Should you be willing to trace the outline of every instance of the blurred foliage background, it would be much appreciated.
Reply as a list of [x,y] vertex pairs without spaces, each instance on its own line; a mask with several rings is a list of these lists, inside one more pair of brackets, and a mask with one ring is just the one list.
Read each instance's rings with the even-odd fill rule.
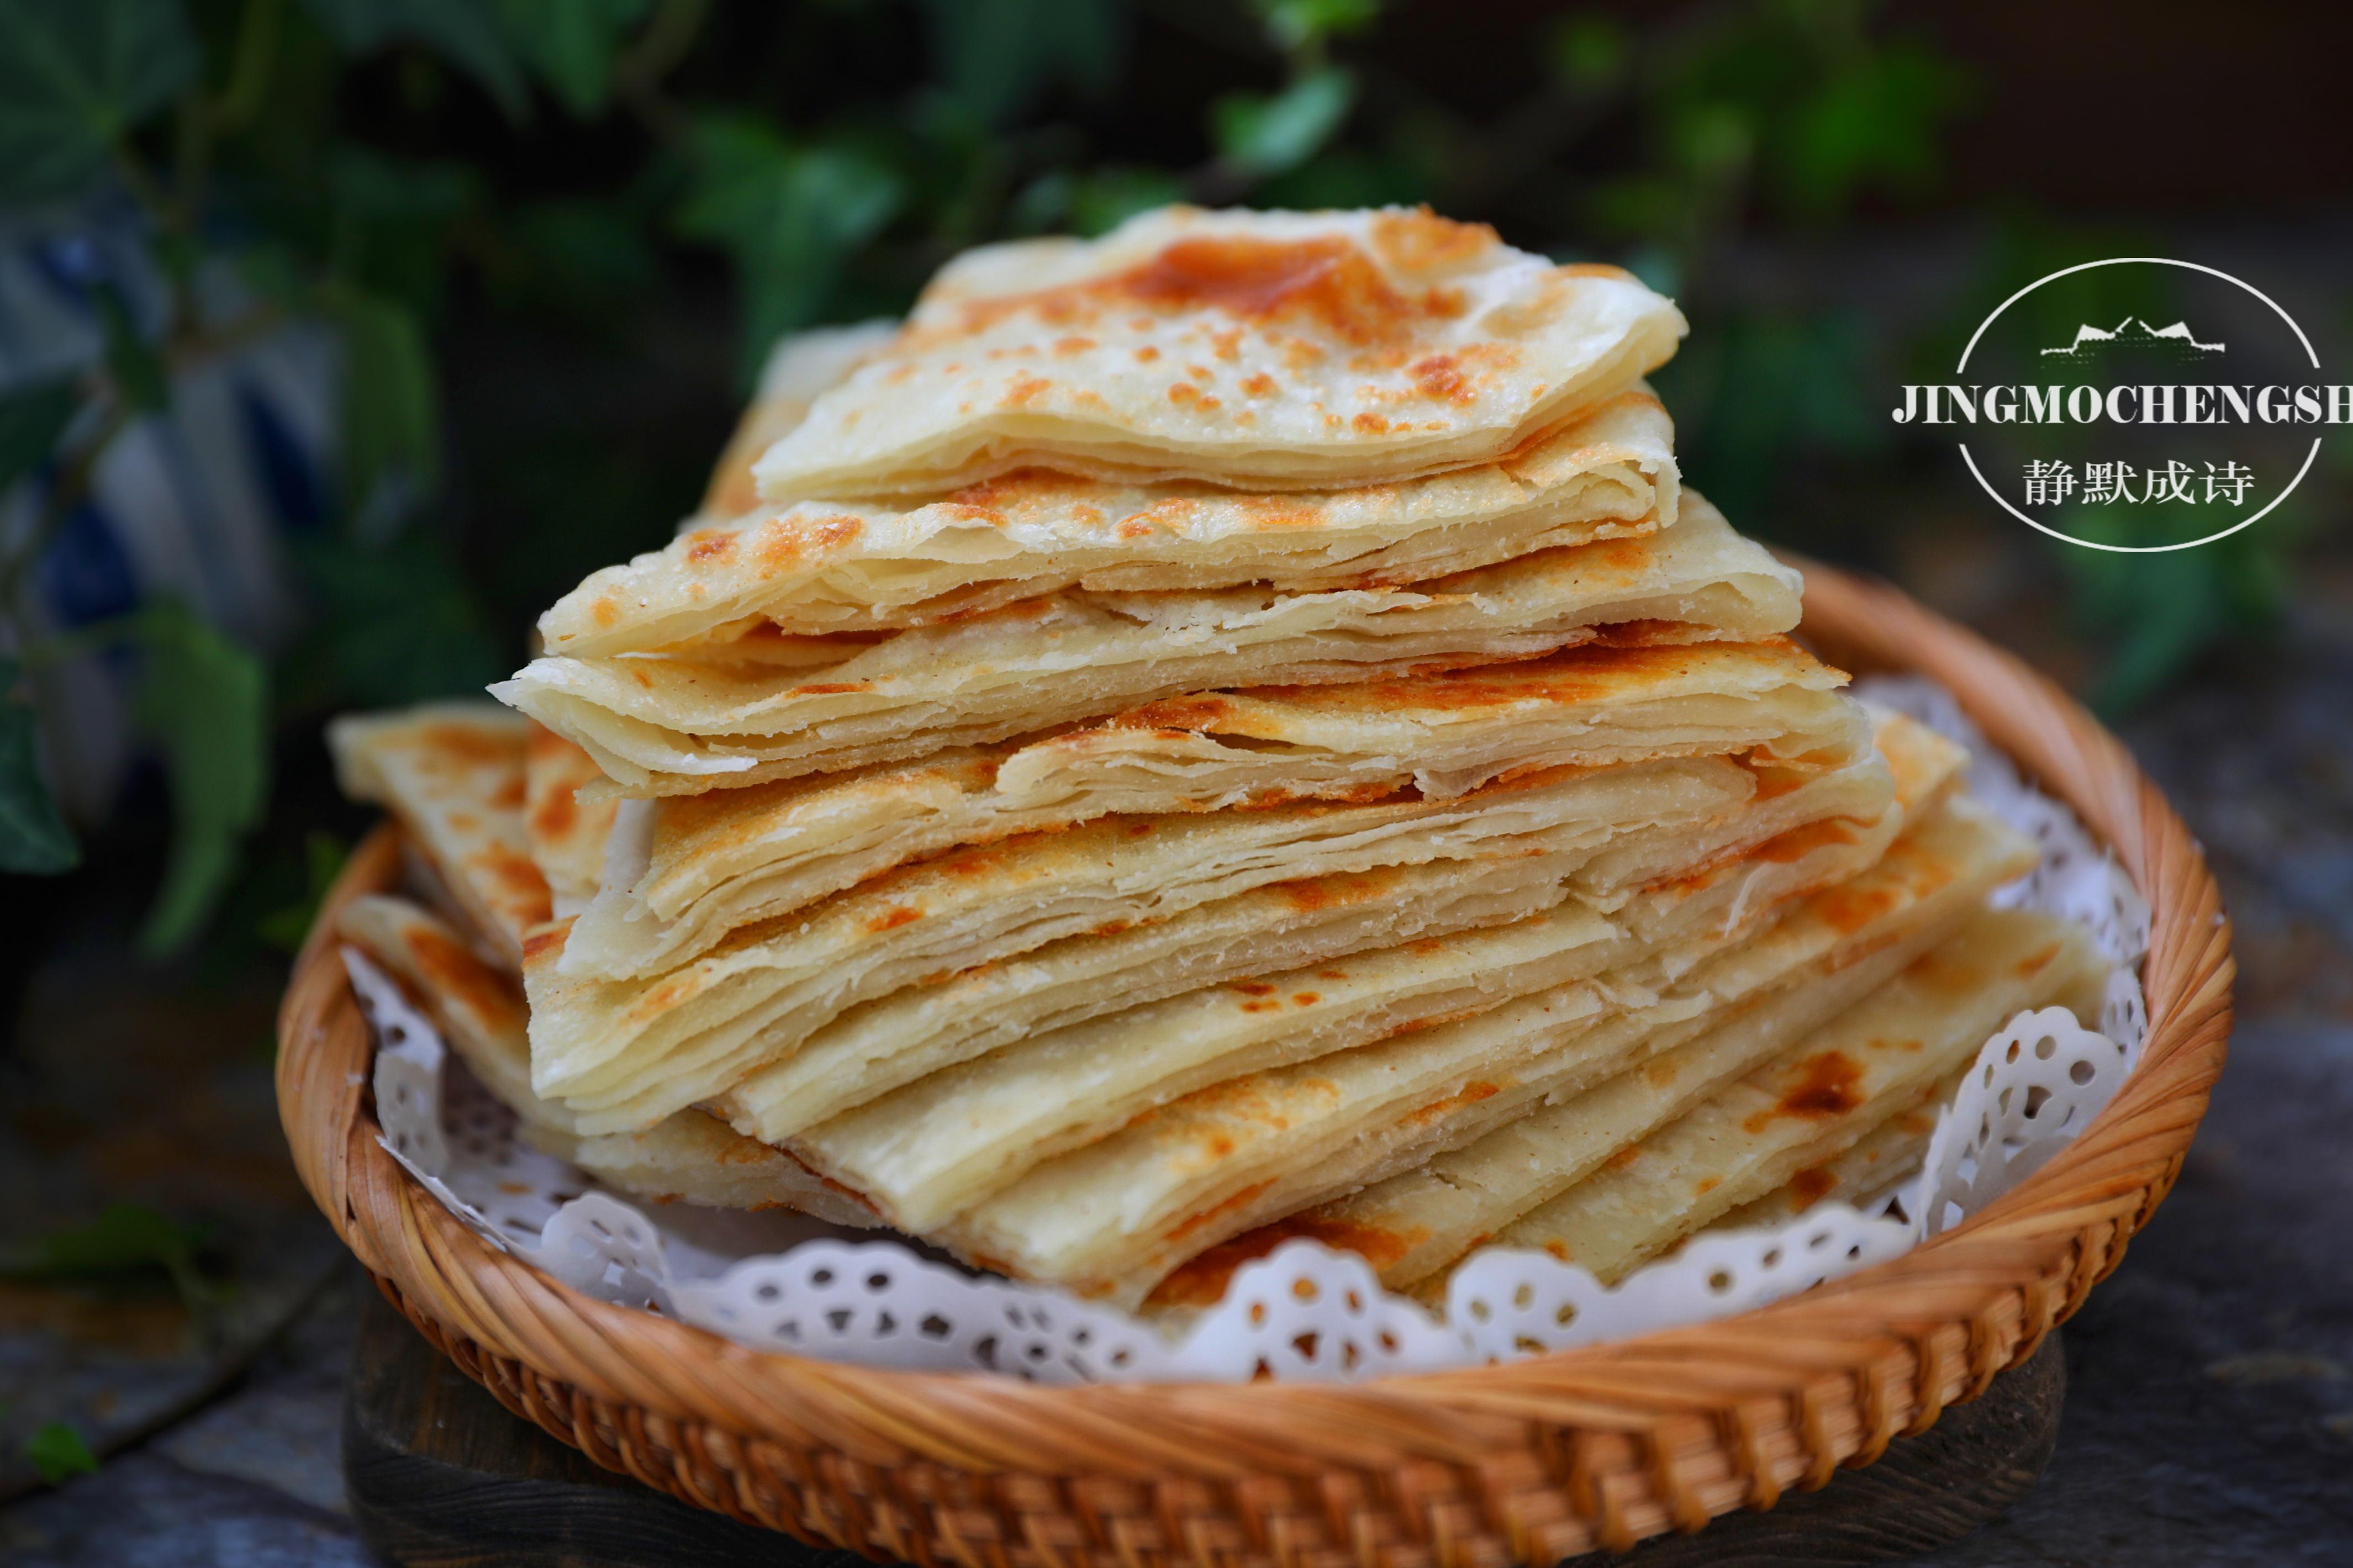
[[[2340,509],[2348,466],[2337,461],[2282,522],[2191,555],[2109,557],[2001,535],[2026,574],[1993,574],[1955,541],[2001,527],[1956,491],[1949,446],[1898,435],[1883,406],[1899,383],[1928,376],[1991,303],[2049,268],[2156,242],[2129,215],[2089,223],[1970,153],[2000,98],[2010,149],[2036,145],[2003,82],[2068,64],[2001,52],[2043,24],[2014,5],[2008,35],[1844,0],[1725,0],[1680,6],[1425,5],[1345,0],[0,0],[0,211],[34,224],[99,330],[82,363],[13,375],[0,342],[0,489],[17,497],[0,536],[0,869],[137,889],[147,952],[168,955],[209,928],[217,962],[293,942],[352,824],[325,779],[316,727],[330,711],[474,689],[520,661],[530,618],[588,569],[658,543],[687,510],[769,342],[796,327],[898,312],[943,258],[977,241],[1062,229],[1091,234],[1166,200],[1305,206],[1423,202],[1557,257],[1617,259],[1680,299],[1696,331],[1662,377],[1691,478],[1749,531],[1936,584],[1999,623],[2013,588],[2081,632],[2071,673],[2112,711],[2152,700],[2212,647],[2262,634],[2281,614],[2284,554]],[[297,610],[267,636],[227,630],[166,592],[77,620],[35,603],[112,443],[172,412],[184,368],[293,330],[322,335],[333,367],[324,479],[277,536]],[[123,684],[142,763],[107,801],[69,820],[41,761],[58,668],[97,658]],[[157,297],[134,300],[130,270],[63,241],[100,222],[128,226]],[[2223,179],[2189,163],[2134,181]]]

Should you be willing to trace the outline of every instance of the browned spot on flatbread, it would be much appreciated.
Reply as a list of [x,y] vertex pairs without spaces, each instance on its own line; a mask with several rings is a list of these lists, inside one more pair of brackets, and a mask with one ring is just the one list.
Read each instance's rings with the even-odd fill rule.
[[1242,235],[1180,239],[1134,268],[1113,278],[1073,287],[1077,293],[1129,298],[1157,308],[1183,310],[1210,309],[1250,321],[1312,323],[1332,336],[1355,343],[1376,343],[1406,336],[1419,321],[1459,316],[1468,303],[1459,290],[1434,288],[1410,297],[1392,287],[1368,255],[1349,240],[1334,235],[1280,241]]
[[440,997],[469,1008],[480,1016],[512,1028],[521,1028],[524,1005],[510,982],[446,932],[420,922],[409,923],[403,939],[417,971],[427,987]]
[[531,859],[505,847],[493,844],[467,858],[469,866],[481,873],[511,907],[519,923],[527,927],[547,921],[553,913],[551,890],[543,876]]
[[1244,1188],[1220,1202],[1187,1217],[1168,1232],[1169,1240],[1178,1240],[1244,1207],[1273,1184],[1271,1178]]
[[1810,1208],[1828,1195],[1836,1187],[1836,1177],[1826,1166],[1813,1166],[1799,1171],[1789,1180],[1788,1188],[1796,1206],[1801,1211]]
[[1800,1063],[1799,1079],[1786,1089],[1772,1108],[1751,1115],[1743,1124],[1748,1131],[1757,1132],[1778,1118],[1827,1118],[1851,1113],[1862,1104],[1861,1067],[1855,1061],[1839,1050],[1817,1053]]
[[844,513],[813,519],[797,516],[780,516],[770,520],[758,530],[754,549],[758,566],[765,574],[790,569],[806,555],[828,553],[847,546],[861,535],[864,521],[854,515]]
[[736,551],[736,539],[732,531],[717,530],[702,530],[687,536],[686,559],[695,564],[724,563],[732,559]]
[[514,735],[503,730],[459,722],[436,722],[423,727],[417,734],[421,750],[438,760],[448,760],[475,765],[511,765],[520,753]]
[[1303,1213],[1262,1226],[1208,1248],[1183,1265],[1161,1282],[1147,1299],[1146,1307],[1209,1306],[1223,1299],[1234,1273],[1243,1265],[1268,1255],[1288,1240],[1303,1237],[1365,1257],[1377,1269],[1396,1262],[1430,1234],[1425,1226],[1401,1232]]
[[1483,223],[1465,223],[1441,217],[1425,205],[1409,210],[1385,212],[1375,217],[1370,227],[1373,243],[1383,258],[1403,269],[1416,271],[1454,267],[1476,258],[1502,243],[1496,229]]
[[532,834],[543,844],[568,838],[577,823],[578,812],[574,789],[567,786],[552,789],[533,811],[530,824]]
[[881,914],[871,918],[865,923],[865,929],[871,933],[878,934],[913,922],[923,917],[922,911],[904,905],[893,905]]
[[2055,942],[2020,961],[2015,967],[2015,973],[2021,977],[2031,977],[2039,973],[2059,955],[2063,944]]
[[1484,1101],[1500,1092],[1500,1085],[1486,1081],[1472,1081],[1456,1093],[1424,1106],[1400,1119],[1400,1125],[1409,1126],[1423,1125],[1441,1118],[1454,1110]]

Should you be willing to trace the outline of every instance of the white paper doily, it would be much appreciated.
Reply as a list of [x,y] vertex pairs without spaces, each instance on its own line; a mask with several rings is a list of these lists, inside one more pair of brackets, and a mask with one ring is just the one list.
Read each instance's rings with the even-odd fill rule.
[[1895,1256],[1947,1228],[2041,1167],[2111,1099],[2137,1061],[2147,1026],[2137,968],[2148,941],[2146,900],[2064,805],[2027,784],[1933,682],[1909,678],[1860,681],[1858,695],[1913,715],[1971,748],[1971,793],[2042,847],[2039,867],[1994,899],[2079,920],[2116,969],[2096,1034],[2058,1007],[2018,1015],[1990,1039],[1935,1131],[1922,1169],[1870,1215],[1831,1202],[1773,1231],[1708,1232],[1611,1288],[1536,1250],[1486,1248],[1454,1272],[1443,1321],[1382,1288],[1364,1258],[1298,1238],[1237,1270],[1225,1297],[1176,1335],[1057,1290],[976,1276],[895,1241],[861,1238],[797,1215],[660,1207],[657,1217],[515,1138],[513,1116],[474,1081],[391,981],[353,949],[343,958],[378,1043],[375,1086],[385,1147],[476,1233],[596,1298],[662,1313],[757,1348],[905,1369],[999,1372],[1044,1382],[1286,1379],[1339,1381],[1484,1363],[1739,1313]]

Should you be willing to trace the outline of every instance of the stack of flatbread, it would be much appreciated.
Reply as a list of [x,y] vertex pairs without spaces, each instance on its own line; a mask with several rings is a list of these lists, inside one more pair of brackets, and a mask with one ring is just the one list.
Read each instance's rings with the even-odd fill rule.
[[1685,331],[1673,305],[1615,268],[1556,265],[1421,211],[1264,215],[1166,209],[1097,238],[998,245],[952,261],[901,326],[818,334],[786,345],[696,517],[667,548],[593,574],[541,620],[542,653],[484,704],[344,720],[332,734],[347,789],[396,813],[416,861],[410,897],[360,900],[342,929],[411,987],[529,1136],[628,1193],[896,1228],[987,1269],[1172,1315],[1217,1299],[1234,1266],[1300,1234],[1363,1253],[1391,1286],[1437,1299],[1461,1257],[1489,1241],[1544,1247],[1611,1279],[1711,1224],[1759,1223],[1833,1194],[1863,1198],[1915,1164],[1936,1105],[1991,1032],[2021,1007],[2089,1004],[2102,975],[2081,931],[1986,900],[2032,863],[2032,847],[1960,794],[1958,750],[1908,720],[1869,714],[1796,642],[1799,579],[1679,484],[1668,418],[1644,383]]

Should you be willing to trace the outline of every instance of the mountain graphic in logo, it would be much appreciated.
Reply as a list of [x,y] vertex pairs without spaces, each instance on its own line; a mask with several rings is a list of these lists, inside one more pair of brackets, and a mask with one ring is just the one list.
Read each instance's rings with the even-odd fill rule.
[[2198,340],[2181,321],[2164,327],[2155,327],[2137,317],[2127,317],[2112,330],[2080,323],[2071,344],[2040,350],[2042,355],[2078,359],[2095,350],[2111,347],[2155,348],[2171,353],[2176,357],[2189,359],[2224,353],[2225,345],[2220,342],[2205,342]]

